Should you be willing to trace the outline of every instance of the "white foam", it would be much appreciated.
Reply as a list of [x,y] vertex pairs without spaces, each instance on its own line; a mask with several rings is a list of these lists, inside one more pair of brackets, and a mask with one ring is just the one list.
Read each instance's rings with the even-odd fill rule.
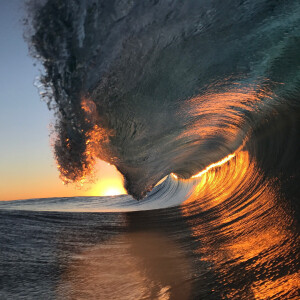
[[135,200],[132,196],[128,195],[97,197],[81,197],[53,198],[35,199],[12,201],[7,201],[0,204],[0,209],[19,210],[67,212],[128,212],[152,210],[177,206],[184,202],[189,197],[200,180],[199,178],[191,180],[180,180],[176,179],[169,175],[162,183],[158,185],[143,199],[139,201]]

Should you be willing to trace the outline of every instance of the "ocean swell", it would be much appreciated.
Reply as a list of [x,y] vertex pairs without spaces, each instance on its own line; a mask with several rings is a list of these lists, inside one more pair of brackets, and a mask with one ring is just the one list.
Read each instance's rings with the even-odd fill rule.
[[65,182],[84,181],[92,171],[95,160],[99,158],[115,165],[123,175],[127,192],[137,199],[142,198],[164,177],[172,173],[183,179],[189,178],[211,164],[238,150],[246,142],[251,154],[257,151],[257,143],[251,140],[267,122],[299,111],[300,73],[299,69],[300,37],[300,5],[295,1],[232,1],[228,3],[217,1],[102,1],[91,0],[62,2],[58,0],[50,0],[42,2],[31,1],[29,7],[30,25],[28,37],[32,54],[43,62],[45,71],[41,79],[44,98],[57,115],[55,155],[62,178]]

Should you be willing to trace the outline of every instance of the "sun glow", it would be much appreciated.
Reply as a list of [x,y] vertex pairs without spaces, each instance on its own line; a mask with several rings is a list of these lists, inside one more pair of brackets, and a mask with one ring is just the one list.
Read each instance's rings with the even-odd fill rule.
[[96,168],[97,180],[89,191],[89,196],[112,196],[116,195],[127,194],[127,193],[123,185],[123,178],[121,174],[117,170],[114,166],[107,163],[103,161],[98,161]]
[[90,192],[91,197],[92,196],[112,196],[116,195],[127,194],[127,193],[123,186],[122,179],[117,177],[118,178],[108,178],[100,179],[95,183]]
[[104,196],[111,196],[118,195],[122,194],[122,190],[117,188],[108,188],[105,192]]
[[126,192],[123,186],[122,185],[120,186],[109,185],[103,188],[100,188],[100,191],[103,196],[113,196],[117,195],[126,194]]
[[95,183],[90,191],[90,196],[111,196],[122,195],[127,194],[127,193],[123,186],[123,181],[121,175],[117,174],[115,177],[99,178],[99,180]]

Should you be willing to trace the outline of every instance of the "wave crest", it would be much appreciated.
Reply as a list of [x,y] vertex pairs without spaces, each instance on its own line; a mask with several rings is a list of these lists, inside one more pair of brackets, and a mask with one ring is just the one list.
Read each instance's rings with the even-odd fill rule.
[[57,120],[56,130],[58,138],[54,145],[56,159],[63,179],[67,182],[84,181],[92,171],[95,159],[99,158],[115,165],[124,176],[126,190],[137,199],[144,197],[160,179],[173,172],[182,178],[189,178],[211,163],[219,160],[236,150],[257,126],[269,116],[280,111],[280,106],[295,100],[299,94],[299,51],[300,5],[294,1],[275,2],[271,1],[255,1],[250,5],[246,2],[232,1],[230,5],[215,1],[164,2],[116,1],[111,2],[91,0],[62,2],[57,0],[49,0],[38,5],[30,5],[32,33],[30,40],[32,51],[45,67],[45,73],[41,80],[49,106],[55,109]]

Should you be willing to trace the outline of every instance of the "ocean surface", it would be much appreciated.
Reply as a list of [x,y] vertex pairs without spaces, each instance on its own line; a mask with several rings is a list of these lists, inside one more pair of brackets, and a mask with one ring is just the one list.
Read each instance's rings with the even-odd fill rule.
[[[0,257],[1,299],[299,299],[300,265],[299,210],[299,167],[298,150],[287,154],[286,145],[276,149],[276,155],[266,155],[263,162],[257,161],[248,150],[241,150],[230,160],[205,172],[201,177],[184,181],[170,176],[153,190],[145,199],[138,201],[129,196],[56,198],[0,202]],[[271,164],[267,171],[263,168],[265,162]]]
[[300,299],[300,209],[300,3],[296,1],[255,0],[251,1],[147,1],[45,0],[28,2],[28,18],[25,31],[31,54],[43,64],[44,69],[37,84],[42,97],[56,116],[53,147],[61,179],[67,183],[87,181],[98,158],[116,166],[122,175],[128,196],[52,198],[0,202],[0,299]]

